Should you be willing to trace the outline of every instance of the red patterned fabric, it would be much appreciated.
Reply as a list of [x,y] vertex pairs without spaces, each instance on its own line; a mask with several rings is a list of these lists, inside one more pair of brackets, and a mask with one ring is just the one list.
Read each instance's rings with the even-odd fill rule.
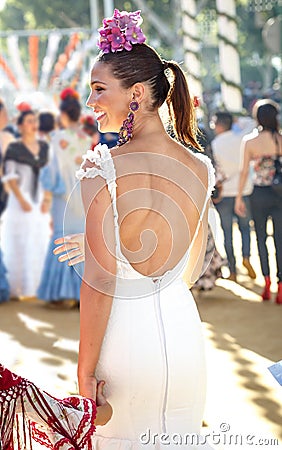
[[92,450],[92,438],[95,431],[94,421],[96,416],[96,405],[94,401],[80,396],[67,398],[62,400],[53,397],[38,388],[31,382],[14,374],[0,364],[0,450],[31,450],[33,442],[37,442],[43,447],[52,450]]
[[13,373],[7,369],[1,364],[0,365],[0,391],[2,390],[9,389],[9,388],[18,384],[22,381],[22,378],[19,376]]

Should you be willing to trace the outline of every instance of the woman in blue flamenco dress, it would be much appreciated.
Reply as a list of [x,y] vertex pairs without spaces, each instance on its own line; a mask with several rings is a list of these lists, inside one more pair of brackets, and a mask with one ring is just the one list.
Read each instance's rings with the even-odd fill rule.
[[10,290],[6,275],[7,272],[4,264],[3,261],[2,252],[0,247],[0,304],[5,302],[9,300],[10,292]]
[[53,234],[51,238],[40,284],[37,294],[38,298],[48,303],[49,307],[62,307],[67,308],[76,306],[79,301],[81,279],[83,268],[82,264],[78,264],[75,268],[60,264],[53,254],[54,246],[54,240],[59,237],[82,232],[84,227],[84,216],[81,202],[79,186],[75,177],[75,173],[81,162],[83,154],[89,149],[91,144],[90,139],[81,129],[79,123],[81,108],[77,92],[70,88],[66,88],[61,94],[60,113],[60,122],[63,128],[54,132],[50,141],[51,154],[49,162],[42,172],[41,181],[45,190],[45,197],[50,199],[51,207]]

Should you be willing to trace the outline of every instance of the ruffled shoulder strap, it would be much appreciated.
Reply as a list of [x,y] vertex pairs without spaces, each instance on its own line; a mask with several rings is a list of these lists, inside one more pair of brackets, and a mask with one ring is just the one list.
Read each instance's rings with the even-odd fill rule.
[[[106,144],[98,144],[94,150],[88,150],[86,154],[83,157],[83,162],[80,168],[76,173],[76,177],[80,180],[87,178],[95,178],[96,176],[100,176],[105,179],[111,198],[113,212],[115,232],[116,241],[116,245],[119,250],[120,246],[119,230],[118,219],[118,215],[116,199],[116,186],[117,188],[116,179],[116,172],[114,164],[110,150]],[[87,160],[93,164],[90,168],[85,165],[86,160]]]
[[[104,178],[107,184],[111,197],[115,197],[116,185],[116,173],[115,169],[114,164],[110,150],[106,144],[98,144],[94,150],[88,150],[86,154],[83,157],[83,162],[81,165],[80,169],[76,172],[76,176],[79,180],[83,180],[85,178],[95,178],[96,176],[100,176]],[[94,165],[90,167],[86,167],[85,163],[87,160]]]
[[209,157],[208,156],[201,153],[196,153],[195,155],[197,159],[204,163],[208,171],[208,187],[207,196],[210,197],[214,189],[215,183],[215,169]]

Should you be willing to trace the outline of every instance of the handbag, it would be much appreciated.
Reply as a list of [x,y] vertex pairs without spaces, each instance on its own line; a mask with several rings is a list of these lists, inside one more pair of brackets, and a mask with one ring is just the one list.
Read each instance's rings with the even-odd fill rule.
[[276,157],[274,163],[275,167],[275,171],[272,182],[272,188],[276,194],[278,194],[281,198],[282,196],[282,154],[280,154],[279,149],[279,143],[276,135],[275,139],[277,148]]

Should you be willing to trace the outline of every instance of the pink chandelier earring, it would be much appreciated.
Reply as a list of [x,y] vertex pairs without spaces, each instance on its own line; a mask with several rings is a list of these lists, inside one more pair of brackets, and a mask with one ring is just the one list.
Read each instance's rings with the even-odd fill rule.
[[134,114],[139,108],[139,104],[137,101],[133,100],[130,103],[129,108],[129,112],[126,119],[124,120],[121,128],[120,129],[118,137],[117,145],[120,146],[124,144],[129,141],[132,137],[134,121],[135,117]]

